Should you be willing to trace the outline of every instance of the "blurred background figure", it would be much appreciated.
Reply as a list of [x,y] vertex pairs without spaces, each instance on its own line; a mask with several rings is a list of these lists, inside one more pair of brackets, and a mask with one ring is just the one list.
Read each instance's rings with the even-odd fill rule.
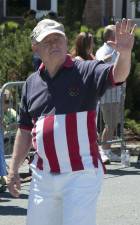
[[52,11],[51,10],[48,14],[48,18],[56,21],[58,20],[58,16],[56,12]]
[[75,41],[75,45],[71,51],[72,58],[73,57],[77,59],[84,60],[91,60],[95,59],[95,57],[93,53],[94,46],[94,42],[93,35],[91,33],[87,32],[82,32],[78,34]]
[[[6,174],[7,176],[6,168],[6,164],[4,154],[4,144],[3,131],[2,122],[1,113],[0,116],[0,193],[4,192],[6,189]],[[1,94],[0,96],[1,98]]]
[[10,90],[6,89],[5,88],[4,95],[4,115],[3,122],[4,130],[6,131],[10,131],[16,129],[17,125],[16,120],[17,122],[17,115],[16,111],[13,107],[13,98],[11,93]]
[[[107,90],[106,90],[105,94],[101,97],[100,104],[100,108],[105,126],[101,136],[101,141],[104,143],[100,151],[102,159],[105,164],[109,164],[111,160],[112,161],[120,162],[121,161],[121,157],[111,151],[111,144],[107,143],[105,143],[109,140],[113,140],[114,134],[117,129],[118,124],[122,123],[121,122],[121,118],[122,106],[121,102],[122,98],[122,91],[124,86],[124,89],[126,85],[125,81],[122,85],[119,85],[114,87]],[[117,58],[118,54],[115,49],[112,48],[108,43],[108,41],[115,41],[115,34],[116,26],[114,25],[109,25],[105,27],[103,35],[104,40],[104,44],[97,50],[96,55],[96,59],[98,60],[102,60],[109,63],[114,63],[116,58]]]
[[7,176],[6,168],[6,164],[4,154],[4,141],[3,139],[2,126],[0,122],[0,193],[4,192],[6,189],[6,174]]
[[5,89],[4,91],[3,98],[3,118],[0,118],[0,192],[4,192],[6,189],[6,181],[7,179],[6,174],[7,176],[6,168],[6,164],[4,154],[6,154],[7,150],[7,146],[6,145],[7,141],[9,141],[12,133],[16,132],[17,126],[17,115],[16,111],[13,107],[13,97],[11,92],[9,89]]

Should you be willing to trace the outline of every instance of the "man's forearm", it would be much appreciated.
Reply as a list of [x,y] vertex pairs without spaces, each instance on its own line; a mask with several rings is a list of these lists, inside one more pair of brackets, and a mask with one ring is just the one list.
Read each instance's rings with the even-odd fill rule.
[[128,54],[118,54],[118,56],[114,64],[113,75],[114,75],[114,79],[115,83],[121,82],[125,81],[128,76],[130,72],[131,64],[131,53],[126,53]]
[[14,145],[12,158],[11,161],[9,169],[9,173],[17,173],[20,166],[23,162],[26,157],[31,146],[31,136],[30,132],[25,130],[19,129],[18,129]]

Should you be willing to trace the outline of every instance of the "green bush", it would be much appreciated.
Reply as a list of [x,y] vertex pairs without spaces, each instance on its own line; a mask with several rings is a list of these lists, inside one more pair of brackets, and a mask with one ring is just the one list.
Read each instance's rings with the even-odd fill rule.
[[64,3],[64,9],[63,7],[64,15],[64,19],[65,17],[64,21],[65,25],[69,25],[67,26],[73,27],[73,25],[75,22],[76,21],[82,21],[82,17],[85,4],[86,0],[77,0],[79,1],[71,0],[65,0]]
[[130,112],[129,114],[129,118],[134,119],[137,121],[140,121],[140,87],[140,53],[139,55],[140,49],[140,28],[137,28],[135,34],[135,40],[132,55],[131,71],[129,76],[127,80],[126,98],[125,105],[127,110],[128,108]]
[[135,134],[140,135],[140,123],[138,123],[134,120],[129,119],[127,118],[125,123],[125,127],[131,129]]
[[14,32],[19,28],[19,24],[13,21],[8,21],[0,25],[0,34],[2,35],[6,34],[5,35],[9,33],[10,32]]
[[140,62],[138,62],[135,67],[134,73],[133,76],[133,87],[132,85],[133,89],[133,98],[135,99],[135,103],[134,107],[135,105],[135,110],[139,110],[140,112]]
[[7,35],[3,35],[0,39],[0,50],[1,48],[0,55],[0,86],[8,81],[17,80],[25,80],[25,79],[32,70],[32,55],[30,39],[30,34],[31,30],[27,29],[26,30],[18,29],[14,32],[8,32]]
[[140,56],[139,52],[140,52],[139,50],[140,46],[140,28],[137,28],[135,32],[135,36],[134,49],[133,47],[136,57],[137,61],[140,62]]
[[90,32],[90,30],[87,26],[83,25],[80,27],[80,32]]
[[102,27],[98,29],[97,30],[95,33],[95,37],[94,35],[96,45],[96,49],[98,49],[103,43],[103,35],[104,27]]

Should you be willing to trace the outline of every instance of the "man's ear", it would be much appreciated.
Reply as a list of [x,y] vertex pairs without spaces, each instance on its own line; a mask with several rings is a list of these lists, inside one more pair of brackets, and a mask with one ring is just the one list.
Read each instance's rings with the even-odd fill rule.
[[66,36],[66,43],[68,46],[68,38]]
[[37,45],[36,44],[32,44],[31,48],[32,46],[32,50],[34,53],[37,52]]

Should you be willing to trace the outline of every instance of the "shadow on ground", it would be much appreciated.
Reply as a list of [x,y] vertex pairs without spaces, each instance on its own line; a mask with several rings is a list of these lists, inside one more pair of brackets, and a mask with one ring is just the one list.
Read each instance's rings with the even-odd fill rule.
[[[18,216],[26,215],[27,213],[27,209],[21,207],[15,206],[6,206],[8,205],[4,206],[1,204],[8,202],[9,202],[13,199],[15,199],[9,194],[11,193],[5,192],[4,193],[0,193],[0,215],[6,216],[7,215],[20,215]],[[20,197],[21,201],[23,199],[27,199],[28,197],[29,196],[25,194],[21,194]]]
[[[9,192],[3,192],[5,193],[0,193],[0,198],[7,199],[10,201],[10,199],[14,199],[14,196],[13,198]],[[28,197],[28,195],[26,194],[20,194],[20,199],[27,199]]]
[[[113,169],[111,168],[107,168],[107,170],[106,174],[109,175],[114,175],[114,178],[119,176],[134,175],[140,175],[140,165],[136,163],[131,163],[131,167],[125,168],[121,167],[121,166],[118,168]],[[106,177],[106,179],[110,178],[111,177]]]
[[23,214],[23,216],[27,214],[27,209],[16,206],[0,206],[0,215],[6,216],[9,215],[15,215],[22,216]]

